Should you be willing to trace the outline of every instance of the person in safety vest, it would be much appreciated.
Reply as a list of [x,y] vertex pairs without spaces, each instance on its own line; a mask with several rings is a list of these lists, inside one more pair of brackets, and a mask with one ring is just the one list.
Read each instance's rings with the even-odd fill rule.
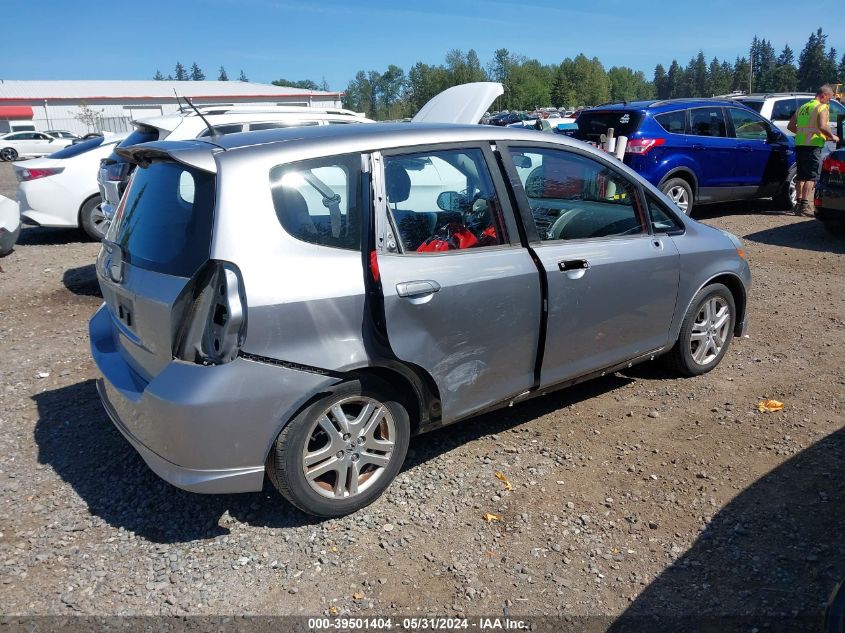
[[828,139],[837,143],[839,139],[829,128],[829,103],[833,96],[833,89],[828,83],[819,88],[815,98],[801,106],[793,115],[788,124],[787,129],[795,134],[795,144],[797,171],[796,183],[797,201],[794,210],[795,215],[810,215],[815,183],[819,175],[819,171],[821,151]]

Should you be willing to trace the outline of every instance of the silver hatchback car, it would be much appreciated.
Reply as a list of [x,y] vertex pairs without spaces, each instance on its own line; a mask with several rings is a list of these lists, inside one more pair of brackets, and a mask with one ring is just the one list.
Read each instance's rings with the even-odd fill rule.
[[139,165],[98,257],[97,272],[105,301],[90,322],[91,352],[104,378],[99,384],[102,401],[116,426],[156,473],[179,488],[206,493],[260,491],[265,473],[292,504],[313,515],[340,516],[374,501],[401,469],[411,436],[662,355],[683,375],[703,374],[718,365],[734,336],[744,332],[750,271],[738,238],[685,217],[659,191],[615,159],[575,140],[522,129],[413,123],[342,126],[254,132],[193,141],[149,143],[121,150],[123,156]]

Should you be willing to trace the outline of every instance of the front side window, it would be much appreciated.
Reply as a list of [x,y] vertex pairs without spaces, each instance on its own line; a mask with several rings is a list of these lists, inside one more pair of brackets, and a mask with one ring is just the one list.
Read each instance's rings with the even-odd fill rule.
[[511,157],[528,199],[535,225],[541,240],[565,240],[599,238],[639,234],[645,230],[638,210],[636,188],[633,183],[610,167],[592,158],[566,150],[522,148],[511,148]]
[[728,108],[733,125],[736,138],[740,139],[759,140],[764,141],[768,139],[769,128],[765,121],[760,117],[749,111],[736,108]]
[[684,228],[680,221],[662,204],[655,198],[649,194],[645,194],[650,218],[654,233],[669,233],[682,232]]
[[502,211],[483,152],[479,149],[460,149],[385,157],[385,187],[391,216],[404,253],[430,253],[507,244],[502,218]]
[[713,107],[709,108],[695,108],[690,110],[690,134],[698,136],[721,137],[727,137],[726,125],[723,113],[721,107]]
[[359,251],[362,219],[360,187],[361,175],[361,156],[357,154],[347,154],[280,165],[270,170],[270,186],[276,214],[285,231],[298,240],[323,246]]

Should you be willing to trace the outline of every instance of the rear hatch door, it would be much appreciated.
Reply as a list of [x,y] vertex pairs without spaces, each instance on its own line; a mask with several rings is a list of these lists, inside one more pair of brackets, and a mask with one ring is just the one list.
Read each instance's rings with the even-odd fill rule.
[[[173,350],[185,305],[190,302],[186,290],[191,279],[208,260],[211,246],[215,201],[215,173],[156,154],[136,170],[103,244],[97,264],[97,274],[112,321],[115,344],[126,361],[144,380],[150,380],[173,359]],[[213,159],[207,150],[212,165]]]

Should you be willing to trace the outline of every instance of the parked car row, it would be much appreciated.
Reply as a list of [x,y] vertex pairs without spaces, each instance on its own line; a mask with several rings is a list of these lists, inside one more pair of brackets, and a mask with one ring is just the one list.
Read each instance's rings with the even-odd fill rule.
[[339,516],[366,506],[379,496],[402,467],[410,436],[660,355],[682,375],[710,372],[745,328],[749,271],[740,239],[687,218],[655,187],[611,156],[566,137],[513,128],[451,125],[476,121],[502,87],[482,83],[440,94],[409,124],[315,126],[294,130],[275,129],[117,147],[116,154],[136,167],[105,238],[95,269],[106,301],[90,321],[91,351],[103,378],[99,386],[103,403],[114,423],[155,472],[172,484],[201,493],[260,491],[266,473],[286,498],[304,511],[321,516]]
[[72,143],[73,138],[61,138],[44,132],[28,131],[19,131],[0,135],[0,161],[14,161],[20,158],[25,158],[43,156],[50,154]]

